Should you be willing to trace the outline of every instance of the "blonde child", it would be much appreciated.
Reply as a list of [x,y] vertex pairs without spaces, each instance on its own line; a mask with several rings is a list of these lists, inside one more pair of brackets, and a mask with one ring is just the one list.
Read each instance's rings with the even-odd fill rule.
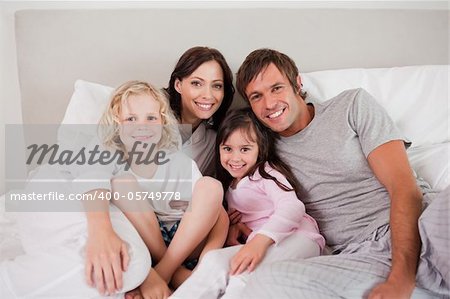
[[[82,195],[90,200],[53,203],[54,210],[34,211],[19,213],[18,220],[21,239],[25,253],[12,261],[6,261],[0,264],[0,298],[98,298],[107,294],[114,298],[123,298],[123,293],[139,287],[139,292],[146,298],[167,298],[170,293],[168,286],[169,281],[175,286],[188,277],[191,271],[182,265],[183,261],[200,257],[210,249],[222,247],[227,234],[228,222],[226,212],[221,206],[223,191],[220,183],[212,178],[202,177],[195,163],[177,150],[179,137],[176,127],[170,125],[177,123],[163,94],[145,82],[131,81],[120,86],[114,93],[101,121],[99,141],[96,137],[90,145],[81,147],[80,152],[89,153],[89,159],[80,158],[76,164],[62,168],[43,164],[28,181],[27,192],[43,193],[51,191],[67,195]],[[151,269],[150,251],[155,267]],[[163,232],[167,242],[163,242]]]
[[305,213],[305,207],[295,194],[299,186],[287,165],[281,161],[275,152],[273,135],[260,124],[248,108],[230,113],[219,128],[216,141],[216,152],[220,160],[217,170],[226,192],[226,199],[229,209],[237,209],[241,214],[241,219],[252,231],[245,244],[212,251],[205,256],[198,268],[190,278],[170,298],[218,298],[225,292],[224,298],[239,298],[248,276],[259,264],[286,259],[301,259],[319,255],[326,241],[320,234],[315,220]]
[[[139,288],[140,294],[146,297],[166,298],[170,293],[167,283],[171,282],[175,288],[190,275],[191,270],[182,265],[186,260],[199,258],[210,249],[222,247],[226,236],[228,223],[225,212],[221,206],[223,191],[220,183],[214,179],[202,176],[194,161],[178,150],[179,140],[176,120],[163,93],[157,90],[148,83],[137,81],[129,81],[117,88],[108,107],[101,120],[101,133],[104,145],[122,152],[125,162],[120,166],[111,180],[113,198],[112,202],[121,209],[136,229],[149,249],[153,261],[154,267]],[[100,253],[96,253],[87,256],[88,260]],[[92,266],[88,263],[88,273]]]

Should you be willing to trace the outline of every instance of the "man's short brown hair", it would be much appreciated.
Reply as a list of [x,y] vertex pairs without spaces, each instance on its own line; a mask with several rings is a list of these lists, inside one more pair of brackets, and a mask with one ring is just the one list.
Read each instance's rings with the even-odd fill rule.
[[[292,59],[285,54],[272,49],[263,48],[254,51],[250,53],[240,67],[237,73],[236,82],[237,89],[241,96],[248,101],[245,91],[248,85],[257,75],[263,71],[272,63],[277,67],[279,71],[287,77],[295,93],[301,92],[301,86],[298,85],[297,81],[297,77],[299,74],[298,68]],[[301,94],[303,98],[304,94]]]

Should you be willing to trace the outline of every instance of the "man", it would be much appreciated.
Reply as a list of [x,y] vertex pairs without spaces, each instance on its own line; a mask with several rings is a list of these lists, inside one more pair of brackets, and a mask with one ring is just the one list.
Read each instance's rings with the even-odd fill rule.
[[[405,148],[409,145],[387,114],[366,91],[359,89],[345,91],[331,100],[321,103],[306,103],[298,70],[294,62],[286,55],[270,49],[261,49],[250,53],[239,69],[236,80],[238,92],[247,100],[258,119],[269,128],[280,135],[278,146],[281,155],[290,165],[303,188],[299,197],[305,204],[307,210],[316,220],[333,254],[300,261],[281,262],[258,269],[248,285],[245,295],[251,298],[273,298],[278,296],[293,298],[410,298],[416,284],[416,271],[418,285],[441,294],[448,294],[449,280],[448,261],[444,262],[445,242],[433,251],[424,246],[420,266],[418,261],[421,248],[421,238],[424,245],[430,243],[430,235],[438,226],[448,243],[448,206],[449,188],[436,198],[420,219],[421,231],[419,236],[418,220],[422,210],[423,191],[418,187],[407,157]],[[425,194],[426,202],[431,194]]]

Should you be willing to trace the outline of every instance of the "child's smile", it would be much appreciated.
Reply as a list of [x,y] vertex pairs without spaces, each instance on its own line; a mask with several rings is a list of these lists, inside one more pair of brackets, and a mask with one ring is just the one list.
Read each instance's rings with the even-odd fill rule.
[[251,168],[256,164],[258,156],[258,146],[256,142],[251,140],[255,140],[255,135],[253,131],[252,134],[251,139],[244,130],[237,130],[232,132],[228,138],[220,147],[220,157],[221,165],[229,172],[231,176],[235,178],[235,183],[239,182],[242,178],[246,176]]
[[121,125],[120,132],[120,137],[127,150],[131,150],[136,142],[141,142],[147,144],[153,143],[157,145],[161,138],[162,128],[162,121],[160,111],[160,103],[156,101],[153,97],[148,94],[139,94],[135,95],[130,95],[122,104],[120,114]]

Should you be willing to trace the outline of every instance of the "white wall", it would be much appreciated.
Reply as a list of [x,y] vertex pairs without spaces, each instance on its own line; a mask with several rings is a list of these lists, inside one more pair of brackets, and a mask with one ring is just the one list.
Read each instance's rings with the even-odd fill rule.
[[73,2],[15,1],[1,1],[0,6],[0,86],[1,94],[0,107],[0,195],[5,191],[5,124],[11,124],[22,123],[22,116],[17,66],[14,20],[15,11],[27,9],[106,9],[129,8],[196,8],[200,9],[211,8],[258,8],[262,7],[291,8],[337,8],[360,9],[430,9],[449,10],[449,1],[437,1],[433,2],[417,1],[400,2],[390,1],[366,1],[352,2],[330,1],[286,1],[282,2],[258,1],[236,1],[232,2],[218,1],[208,2],[202,1],[190,2],[168,1],[164,2],[148,1],[127,2],[119,1],[85,1]]
[[13,12],[0,4],[0,66],[0,88],[1,92],[0,105],[0,188],[0,194],[4,193],[5,187],[5,124],[21,123],[22,119],[18,78],[16,53],[14,33],[14,23]]
[[[7,75],[6,70],[3,66],[5,65],[7,55],[5,54],[6,42],[6,30],[7,32],[6,23],[6,19],[3,15],[3,13],[0,9],[0,67],[0,85],[0,90],[4,91],[6,87],[6,83],[4,77]],[[5,152],[5,143],[4,122],[5,124],[4,115],[4,99],[1,95],[0,102],[0,156],[0,194],[4,192],[5,188],[4,183],[5,178],[4,174]],[[6,94],[3,95],[6,96]]]

